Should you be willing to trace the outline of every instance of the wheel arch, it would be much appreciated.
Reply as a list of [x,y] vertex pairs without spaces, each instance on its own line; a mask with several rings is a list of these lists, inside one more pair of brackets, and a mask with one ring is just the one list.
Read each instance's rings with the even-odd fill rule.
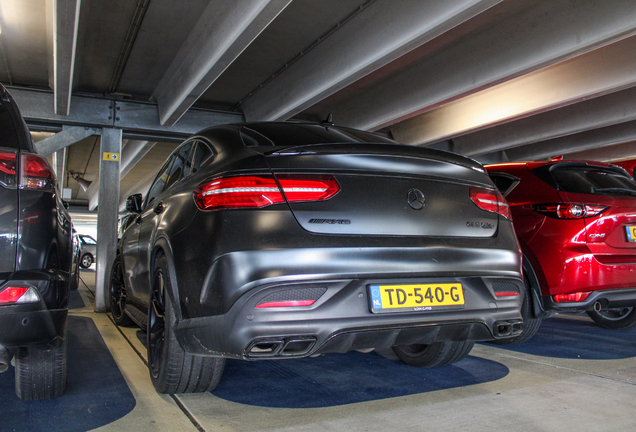
[[170,284],[171,289],[168,292],[173,305],[176,305],[175,310],[178,320],[182,319],[181,305],[179,300],[178,282],[176,276],[176,269],[174,265],[174,256],[172,248],[168,238],[162,235],[156,239],[151,252],[150,257],[151,266],[149,274],[154,275],[156,260],[162,255],[166,257],[169,272]]
[[532,313],[535,318],[548,318],[552,316],[557,312],[554,311],[546,310],[543,302],[540,283],[536,272],[530,261],[524,253],[523,257],[523,261],[522,265],[524,277],[527,281],[531,291],[530,296],[532,300]]

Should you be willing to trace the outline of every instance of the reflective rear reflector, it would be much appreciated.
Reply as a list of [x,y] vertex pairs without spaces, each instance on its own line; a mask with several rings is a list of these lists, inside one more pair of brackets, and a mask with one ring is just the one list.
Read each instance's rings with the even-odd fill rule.
[[339,190],[339,185],[333,176],[282,175],[277,177],[283,190],[283,195],[274,176],[242,176],[222,178],[199,185],[194,192],[194,199],[199,208],[205,210],[251,208],[260,208],[279,203],[285,202],[285,197],[290,202],[313,201],[320,201],[328,199],[335,195]]
[[39,301],[39,298],[35,289],[28,287],[8,287],[0,291],[0,304],[19,304]]
[[553,296],[555,302],[559,303],[574,302],[579,302],[584,301],[588,298],[591,293],[589,292],[576,292],[578,293],[564,294],[558,294]]
[[495,292],[495,296],[498,297],[503,297],[518,296],[520,295],[519,292]]
[[267,308],[288,307],[311,306],[317,300],[294,300],[290,301],[278,301],[272,302],[262,303],[256,306],[256,308]]

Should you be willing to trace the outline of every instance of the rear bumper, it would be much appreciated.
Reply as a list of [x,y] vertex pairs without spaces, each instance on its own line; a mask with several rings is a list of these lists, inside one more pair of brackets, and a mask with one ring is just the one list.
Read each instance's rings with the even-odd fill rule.
[[[520,311],[524,287],[523,282],[517,278],[485,277],[461,277],[457,278],[402,279],[380,280],[373,279],[300,281],[282,284],[270,284],[258,287],[241,297],[226,314],[181,320],[176,326],[175,333],[184,350],[194,354],[247,359],[302,357],[326,353],[375,348],[387,348],[398,345],[454,340],[489,340],[513,336],[521,332],[522,324]],[[369,297],[369,286],[378,283],[403,284],[445,282],[451,280],[461,283],[464,290],[465,305],[463,309],[454,309],[384,313],[372,313]],[[317,286],[327,289],[314,305],[284,308],[278,307],[262,309],[255,306],[276,292]],[[494,295],[493,282],[505,282],[513,284],[519,292],[518,296],[498,298]]]
[[636,288],[627,288],[625,289],[617,289],[593,291],[585,301],[581,302],[575,302],[559,303],[555,302],[551,296],[544,296],[543,300],[547,310],[551,310],[565,312],[578,312],[595,310],[593,309],[597,301],[602,309],[606,309],[628,307],[636,307]]
[[42,310],[36,305],[13,305],[0,307],[0,345],[8,348],[12,348],[37,344],[55,344],[58,338],[63,338],[68,313],[68,309],[54,310]]

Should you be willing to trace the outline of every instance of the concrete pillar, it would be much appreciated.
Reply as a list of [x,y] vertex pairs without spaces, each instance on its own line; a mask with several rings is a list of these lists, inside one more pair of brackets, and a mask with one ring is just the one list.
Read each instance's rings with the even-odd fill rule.
[[122,129],[109,129],[103,128],[101,139],[101,149],[99,197],[97,228],[98,232],[97,236],[96,279],[95,287],[96,291],[95,312],[105,312],[109,309],[108,290],[110,275],[110,267],[114,259],[116,252],[117,235],[118,207],[120,192],[120,165],[122,142]]

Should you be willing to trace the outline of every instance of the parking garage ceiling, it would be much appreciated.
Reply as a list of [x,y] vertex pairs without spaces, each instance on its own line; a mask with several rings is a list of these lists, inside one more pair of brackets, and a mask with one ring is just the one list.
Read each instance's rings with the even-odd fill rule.
[[[61,154],[65,161],[64,186],[72,189],[72,197],[97,202],[99,136],[92,133],[104,127],[121,127],[125,137],[122,153],[122,196],[145,189],[157,168],[181,138],[203,127],[226,122],[294,119],[321,120],[332,114],[335,124],[388,133],[401,143],[433,147],[458,152],[485,162],[550,158],[555,155],[610,161],[636,157],[636,0],[184,0],[0,0],[0,79],[16,99],[37,141],[57,132],[61,142],[78,141]],[[92,183],[85,193],[70,172]]]

